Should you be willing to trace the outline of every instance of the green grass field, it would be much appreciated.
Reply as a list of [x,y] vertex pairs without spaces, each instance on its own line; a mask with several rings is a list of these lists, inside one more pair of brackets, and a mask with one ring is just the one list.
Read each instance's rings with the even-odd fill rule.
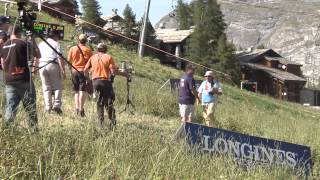
[[[75,116],[74,112],[70,78],[65,80],[63,99],[63,117],[47,114],[43,111],[43,101],[39,77],[35,78],[38,97],[38,111],[40,132],[36,134],[29,134],[26,128],[25,112],[20,110],[15,122],[17,127],[11,130],[0,130],[0,179],[298,179],[302,177],[295,177],[289,170],[278,167],[260,167],[250,170],[245,170],[235,165],[232,159],[224,156],[203,156],[191,154],[186,151],[184,142],[171,142],[172,138],[180,124],[178,114],[177,96],[169,91],[169,87],[165,87],[157,94],[159,88],[169,78],[179,78],[183,72],[161,65],[157,59],[150,58],[138,59],[135,53],[116,46],[111,46],[110,52],[117,62],[128,60],[134,62],[136,72],[132,83],[133,101],[137,109],[136,114],[131,116],[127,114],[118,114],[118,128],[113,131],[99,129],[97,125],[95,103],[92,99],[86,103],[86,109],[87,117],[82,119]],[[224,84],[224,94],[220,99],[216,114],[217,118],[216,123],[217,127],[257,136],[311,146],[314,165],[312,179],[320,179],[320,112],[303,107],[299,105],[283,102],[264,96],[241,91],[237,88]],[[118,76],[115,83],[115,89],[117,97],[116,106],[118,112],[122,109],[125,103],[126,89],[126,80]],[[56,22],[58,21],[41,14],[40,19]],[[68,39],[74,30],[71,25],[67,25]],[[62,43],[66,47],[70,42],[66,41]],[[201,122],[199,114],[196,122]],[[0,15],[4,11],[1,6]]]

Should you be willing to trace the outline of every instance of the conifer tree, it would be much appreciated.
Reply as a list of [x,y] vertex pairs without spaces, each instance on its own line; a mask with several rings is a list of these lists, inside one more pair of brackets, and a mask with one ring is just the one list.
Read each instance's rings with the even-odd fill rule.
[[188,43],[187,51],[190,59],[197,62],[212,68],[218,69],[224,72],[229,73],[236,80],[239,76],[239,66],[235,60],[233,55],[234,47],[231,43],[228,42],[225,33],[226,25],[224,22],[223,15],[220,9],[220,7],[216,0],[196,0],[198,1],[193,1],[191,6],[193,9],[193,20],[195,27],[195,29]]
[[123,21],[122,19],[121,24],[122,30],[124,35],[126,35],[130,37],[133,37],[137,35],[137,29],[136,16],[133,11],[131,7],[127,4],[123,12]]
[[190,29],[190,28],[193,24],[192,17],[191,6],[183,1],[184,0],[178,0],[177,5],[176,12],[177,10],[177,17],[179,25],[179,29],[182,30]]
[[68,8],[68,13],[70,14],[74,14],[78,15],[80,14],[79,7],[77,0],[64,0],[60,1],[59,5],[65,8]]
[[101,26],[105,25],[105,23],[103,19],[101,18],[101,14],[100,10],[101,8],[97,0],[81,0],[80,3],[81,1],[83,12],[83,19],[92,23],[96,25]]
[[216,1],[217,0],[196,0],[193,5],[194,9],[193,20],[195,24],[195,30],[191,37],[190,42],[189,40],[188,50],[190,58],[205,65],[211,65],[218,62],[218,60],[215,56],[215,54],[220,36],[224,34],[224,31],[226,26],[224,22],[222,12],[221,14],[220,8]]
[[240,66],[239,61],[235,59],[233,52],[235,51],[235,48],[233,44],[227,41],[226,35],[221,35],[218,41],[218,46],[216,51],[216,55],[217,59],[219,59],[218,69],[230,75],[231,76],[231,80],[235,83],[239,82],[240,78]]
[[[131,7],[127,4],[123,12],[123,19],[120,23],[121,29],[122,29],[122,33],[126,36],[134,39],[137,40],[139,35],[138,34],[138,29],[137,31],[138,26],[136,22],[136,16],[133,11]],[[133,44],[131,41],[124,39],[122,42],[126,47],[131,46],[133,46]]]

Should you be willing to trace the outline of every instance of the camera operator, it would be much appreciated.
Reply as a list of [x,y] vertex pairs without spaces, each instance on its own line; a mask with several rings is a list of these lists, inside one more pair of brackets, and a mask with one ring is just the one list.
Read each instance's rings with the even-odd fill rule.
[[80,117],[85,117],[84,105],[86,96],[86,91],[90,88],[88,87],[87,86],[87,80],[85,77],[83,72],[86,64],[92,55],[92,51],[91,48],[86,46],[87,41],[87,37],[85,34],[81,34],[78,39],[79,40],[79,44],[75,46],[70,48],[68,55],[68,59],[77,70],[73,69],[72,70],[72,77],[73,89],[75,93],[74,98],[75,102],[76,114],[82,116]]
[[112,81],[114,75],[120,75],[129,78],[129,75],[126,73],[119,72],[116,67],[115,63],[111,55],[106,54],[107,52],[107,46],[101,42],[97,47],[99,52],[91,57],[86,65],[84,70],[86,74],[91,70],[94,89],[98,94],[97,106],[98,118],[101,127],[105,126],[104,125],[104,107],[107,107],[108,111],[108,115],[110,122],[110,126],[111,128],[116,125],[115,112],[113,105],[115,99],[115,95],[113,90]]
[[[7,40],[8,39],[7,34],[5,31],[1,30],[0,31],[0,48],[1,50],[4,44]],[[4,84],[2,84],[3,82],[3,73],[1,63],[0,61],[0,82],[1,86]],[[0,114],[0,117],[2,117],[2,114]],[[1,59],[1,55],[0,53],[0,57]],[[2,103],[0,106],[2,107]],[[0,91],[2,91],[2,87],[1,90]],[[1,25],[1,21],[0,23]]]
[[2,47],[7,40],[8,40],[7,33],[4,31],[0,30],[0,48],[2,48]]
[[[11,32],[10,40],[6,41],[3,46],[0,52],[1,57],[2,67],[5,73],[5,89],[6,101],[5,122],[5,126],[9,126],[13,121],[16,115],[20,101],[22,101],[24,107],[29,117],[29,124],[32,130],[36,131],[38,122],[36,108],[36,93],[35,88],[32,81],[31,83],[30,75],[28,65],[28,45],[25,41],[21,40],[21,29],[18,25],[10,28],[9,32]],[[40,58],[39,52],[34,46],[34,58]]]
[[[62,106],[62,80],[61,76],[65,77],[65,71],[64,62],[54,50],[50,47],[43,40],[39,45],[41,55],[41,59],[39,60],[40,72],[40,76],[42,83],[43,94],[44,98],[45,110],[49,112],[53,111],[62,116],[61,104]],[[48,34],[48,38],[45,40],[59,53],[61,53],[59,41],[60,37],[58,31],[54,30],[50,30]],[[54,96],[54,101],[52,104],[52,93]]]
[[[4,44],[8,39],[7,33],[4,31],[0,30],[0,50],[2,48]],[[2,68],[0,65],[0,79],[1,83],[3,81],[3,77]],[[1,65],[1,62],[0,64]]]

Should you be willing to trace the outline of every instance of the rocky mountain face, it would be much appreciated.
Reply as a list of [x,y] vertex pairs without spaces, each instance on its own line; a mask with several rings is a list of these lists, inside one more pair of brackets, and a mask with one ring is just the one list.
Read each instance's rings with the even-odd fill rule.
[[[244,50],[251,47],[255,48],[262,44],[266,48],[271,48],[275,50],[285,57],[301,64],[305,76],[308,81],[308,85],[317,85],[320,79],[320,0],[220,0],[221,8],[225,16],[225,20],[228,26],[227,33],[229,40],[233,42],[239,50]],[[167,15],[156,26],[156,28],[177,28],[176,17]]]

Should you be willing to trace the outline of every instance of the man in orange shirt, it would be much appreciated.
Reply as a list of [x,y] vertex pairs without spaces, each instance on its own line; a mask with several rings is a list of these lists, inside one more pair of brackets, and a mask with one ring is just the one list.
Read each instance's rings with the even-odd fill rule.
[[107,46],[101,42],[97,47],[99,52],[91,57],[86,65],[84,70],[87,75],[90,69],[92,77],[94,89],[98,94],[97,109],[99,122],[101,127],[105,126],[104,125],[104,107],[108,108],[108,115],[110,122],[110,126],[111,128],[116,125],[115,112],[113,105],[115,98],[112,83],[112,79],[115,75],[119,75],[129,78],[128,74],[120,72],[118,70],[113,59],[110,55],[106,54],[107,50]]
[[80,117],[85,117],[84,106],[86,94],[86,83],[87,81],[85,77],[83,72],[86,64],[92,55],[92,52],[90,48],[86,46],[87,41],[87,37],[84,33],[79,36],[79,44],[73,47],[69,50],[68,57],[69,61],[73,64],[72,65],[78,70],[72,69],[72,77],[73,89],[75,92],[74,101],[75,99],[76,114],[82,116]]

